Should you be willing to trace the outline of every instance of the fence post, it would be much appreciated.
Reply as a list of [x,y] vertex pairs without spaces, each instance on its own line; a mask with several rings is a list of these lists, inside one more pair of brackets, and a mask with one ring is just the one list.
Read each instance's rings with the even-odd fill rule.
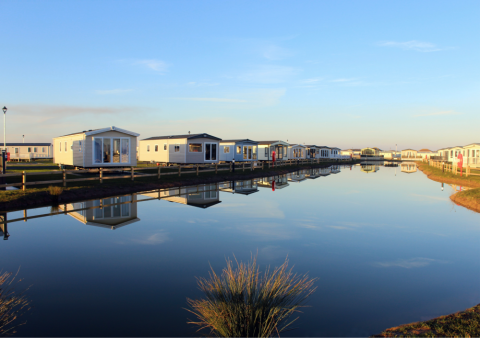
[[102,168],[99,168],[99,175],[100,183],[103,183],[103,173]]
[[135,177],[134,169],[135,169],[132,165],[131,170],[131,180],[134,181],[134,175]]
[[160,179],[161,175],[161,168],[162,167],[158,166],[158,179]]
[[242,162],[242,170],[244,173],[245,167],[245,162]]
[[196,173],[198,177],[199,174],[199,164],[196,164]]
[[264,170],[264,162],[262,160],[262,170]]
[[232,172],[232,162],[230,162],[229,169],[230,167],[230,172]]
[[218,170],[218,163],[215,163],[215,174],[217,174]]
[[254,162],[253,161],[249,162],[251,163],[251,171],[255,170],[254,169]]
[[25,191],[26,187],[26,173],[24,170],[22,173],[22,190]]
[[466,168],[466,176],[467,178],[470,172],[470,166],[467,165]]
[[181,166],[179,163],[179,169],[178,172],[180,178],[181,175]]
[[66,177],[66,172],[64,168],[63,171],[63,187],[66,187],[67,186]]

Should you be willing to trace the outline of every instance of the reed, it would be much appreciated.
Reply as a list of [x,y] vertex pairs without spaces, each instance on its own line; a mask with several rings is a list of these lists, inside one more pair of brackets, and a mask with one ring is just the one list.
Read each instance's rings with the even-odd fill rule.
[[30,302],[26,299],[25,293],[28,289],[22,291],[17,293],[15,289],[16,284],[22,280],[19,280],[14,283],[18,273],[14,275],[10,272],[0,273],[0,335],[11,335],[15,333],[18,326],[25,324],[25,322],[19,323],[18,320],[22,314],[30,309]]
[[289,319],[295,312],[299,312],[299,308],[304,307],[307,299],[316,289],[313,285],[316,279],[310,279],[307,274],[303,275],[294,274],[288,267],[288,259],[280,266],[271,271],[269,266],[262,274],[258,266],[256,257],[252,257],[248,263],[239,262],[235,259],[236,269],[230,259],[226,260],[227,266],[223,270],[221,275],[217,275],[213,269],[209,272],[209,278],[197,278],[198,287],[204,292],[206,298],[197,300],[187,299],[190,309],[186,309],[196,316],[198,320],[188,322],[199,327],[199,331],[203,329],[209,329],[210,333],[218,337],[269,337],[277,335],[290,328],[291,324],[299,318]]
[[58,186],[50,186],[49,185],[48,190],[50,194],[50,195],[54,196],[58,196],[63,192],[63,188]]

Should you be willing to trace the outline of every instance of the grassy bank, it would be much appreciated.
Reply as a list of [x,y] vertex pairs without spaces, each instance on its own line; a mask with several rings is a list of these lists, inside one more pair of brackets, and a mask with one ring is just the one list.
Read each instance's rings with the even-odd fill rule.
[[467,178],[464,172],[463,176],[455,175],[450,172],[442,172],[442,170],[431,166],[426,163],[421,162],[417,162],[418,168],[427,175],[427,177],[433,180],[440,182],[455,184],[462,186],[473,188],[480,188],[480,176],[469,176]]
[[407,324],[396,327],[390,328],[373,337],[480,337],[480,304],[475,306],[464,311],[436,318],[426,321]]
[[[37,185],[29,187],[24,191],[20,190],[5,190],[0,192],[0,210],[13,210],[51,205],[53,203],[70,203],[84,199],[99,198],[150,190],[192,185],[214,183],[231,180],[244,180],[254,178],[281,175],[303,169],[326,167],[336,163],[323,162],[319,165],[285,166],[274,168],[256,169],[252,171],[245,169],[237,168],[235,172],[222,171],[217,174],[213,172],[204,172],[200,171],[198,177],[194,171],[188,173],[182,171],[182,175],[167,175],[160,178],[136,176],[134,181],[127,179],[105,179],[103,183],[97,181],[69,182],[59,195],[50,194],[49,186],[62,186],[58,184]],[[33,174],[28,176],[28,181],[36,181],[61,179],[61,174],[36,176]],[[157,172],[157,167],[152,167],[152,171],[148,170],[141,171],[147,174]],[[176,172],[176,169],[162,168],[162,172]],[[15,177],[7,177],[7,182],[12,183],[13,179],[19,180]],[[78,178],[82,176],[67,175],[67,179],[72,178]]]
[[459,185],[460,186],[474,188],[472,189],[455,193],[450,198],[453,202],[476,212],[480,212],[480,176],[469,176],[467,177],[453,174],[449,172],[442,172],[442,170],[431,166],[425,163],[418,163],[418,168],[427,175],[427,178],[440,182]]

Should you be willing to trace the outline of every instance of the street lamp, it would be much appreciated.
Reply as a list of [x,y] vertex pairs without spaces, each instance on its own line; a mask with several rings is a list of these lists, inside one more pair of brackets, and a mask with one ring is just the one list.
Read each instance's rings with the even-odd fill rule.
[[6,106],[5,105],[2,109],[4,113],[4,146],[5,152],[7,151],[6,144],[6,114],[7,110],[8,110]]

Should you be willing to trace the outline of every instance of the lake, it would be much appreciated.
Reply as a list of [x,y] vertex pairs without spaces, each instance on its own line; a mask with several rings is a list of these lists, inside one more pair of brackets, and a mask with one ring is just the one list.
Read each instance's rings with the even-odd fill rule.
[[[27,217],[81,209],[85,210],[8,223],[9,238],[0,242],[3,271],[20,271],[21,285],[29,286],[28,295],[33,307],[24,317],[28,322],[17,330],[19,336],[197,336],[196,327],[186,324],[193,317],[185,310],[188,298],[201,298],[195,277],[208,276],[210,265],[219,273],[228,257],[248,261],[252,253],[257,254],[260,266],[279,266],[287,256],[295,272],[317,278],[317,288],[295,324],[296,329],[281,336],[367,336],[400,324],[428,319],[462,310],[480,303],[480,262],[479,257],[480,215],[450,202],[449,197],[456,188],[429,180],[425,175],[406,166],[393,167],[371,164],[302,171],[275,178],[275,190],[271,178],[172,189],[28,210]],[[8,221],[24,217],[24,210],[7,213]]]

